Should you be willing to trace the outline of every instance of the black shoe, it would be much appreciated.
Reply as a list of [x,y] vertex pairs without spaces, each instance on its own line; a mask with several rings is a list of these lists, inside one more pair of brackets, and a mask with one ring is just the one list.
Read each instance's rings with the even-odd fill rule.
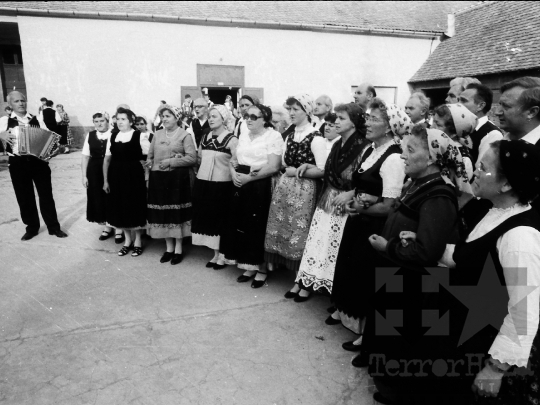
[[160,260],[160,263],[164,263],[168,262],[172,259],[173,255],[173,253],[171,252],[165,252],[162,256]]
[[298,292],[291,292],[290,290],[288,291],[284,294],[285,299],[286,298],[289,299],[296,298],[298,296]]
[[31,239],[36,236],[37,236],[38,233],[27,232],[22,236],[21,240],[24,241],[26,241]]
[[331,314],[333,314],[335,312],[337,308],[334,306],[330,306],[332,307],[327,308],[327,312]]
[[129,245],[131,246],[123,246],[121,250],[118,252],[118,256],[124,256],[128,254],[131,249],[133,249],[133,245]]
[[352,365],[355,367],[359,368],[368,367],[369,363],[369,360],[363,351],[362,353],[356,356],[352,361]]
[[174,253],[172,258],[171,261],[171,265],[175,265],[180,263],[181,262],[183,258],[183,254],[181,252],[180,254]]
[[[268,275],[266,274],[266,276],[264,280],[260,280],[254,279],[251,285],[251,287],[256,289],[261,287],[265,284],[267,279],[268,279]],[[266,273],[259,273],[261,274],[265,274]]]
[[242,275],[238,277],[236,281],[239,283],[243,283],[248,281],[255,277],[256,273],[252,274],[254,275],[249,276],[242,274]]
[[311,294],[310,294],[307,296],[302,296],[298,294],[298,296],[294,298],[294,302],[295,302],[299,303],[307,301],[311,296]]
[[215,263],[213,267],[214,270],[221,270],[225,268],[226,266],[227,268],[227,264],[219,264]]
[[353,341],[349,341],[351,342],[346,342],[342,344],[342,348],[345,350],[353,352],[360,351],[361,351],[362,347],[362,345],[357,345],[353,344]]
[[100,241],[103,241],[108,239],[113,235],[113,231],[112,230],[108,232],[107,231],[103,231],[99,238]]
[[375,401],[384,405],[393,405],[394,403],[394,402],[384,397],[380,392],[376,392],[375,394],[374,392],[373,398]]
[[119,235],[115,235],[115,242],[116,244],[120,244],[124,242],[125,241],[125,237],[123,233]]
[[208,268],[214,268],[214,266],[218,263],[212,262],[211,261],[207,263],[205,267]]
[[59,238],[64,238],[69,236],[64,232],[61,230],[59,229],[55,231],[49,231],[49,235],[53,236],[57,236]]
[[330,316],[325,320],[325,324],[330,325],[336,325],[341,324],[341,320],[339,319],[335,319],[331,316]]

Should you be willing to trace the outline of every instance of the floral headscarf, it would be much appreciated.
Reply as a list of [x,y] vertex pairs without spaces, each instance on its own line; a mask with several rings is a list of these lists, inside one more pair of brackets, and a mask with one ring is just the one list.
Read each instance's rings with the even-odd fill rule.
[[92,115],[100,114],[108,121],[106,122],[110,122],[110,118],[109,114],[106,111],[100,110],[96,112]]
[[458,147],[454,146],[450,137],[443,132],[437,129],[426,129],[427,133],[427,138],[430,156],[433,161],[441,168],[441,175],[446,183],[457,187],[461,192],[473,195],[472,189],[470,185],[463,159]]
[[163,104],[159,109],[159,115],[161,115],[164,110],[167,110],[173,113],[173,114],[177,120],[181,118],[182,114],[182,112],[181,108],[171,105],[167,104]]
[[[224,122],[224,126],[230,131],[234,130],[234,125],[232,116],[229,109],[223,105],[214,104],[209,110],[209,112],[214,109],[218,111],[218,112],[222,117]],[[231,126],[232,124],[232,128],[231,130]]]
[[458,103],[459,104],[446,104],[450,111],[456,130],[459,142],[463,145],[472,150],[473,144],[470,136],[475,129],[477,124],[477,119],[476,115],[471,112],[463,105]]
[[410,135],[412,127],[414,126],[409,116],[399,107],[395,104],[388,104],[387,107],[387,113],[391,129],[395,137],[402,139],[406,135]]
[[295,99],[301,105],[303,109],[309,117],[312,117],[315,103],[313,98],[308,94],[300,94],[290,97]]

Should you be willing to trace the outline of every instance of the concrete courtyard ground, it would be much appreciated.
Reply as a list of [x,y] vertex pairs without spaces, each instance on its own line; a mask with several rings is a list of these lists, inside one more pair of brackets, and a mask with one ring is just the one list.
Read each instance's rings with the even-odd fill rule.
[[97,404],[215,405],[244,404],[248,405],[297,404],[377,404],[372,399],[372,382],[364,369],[356,369],[349,363],[355,354],[343,350],[340,344],[353,338],[353,334],[342,327],[324,325],[330,300],[319,295],[300,305],[282,297],[293,281],[293,274],[284,271],[272,272],[267,285],[256,290],[235,281],[242,271],[232,267],[217,271],[203,267],[211,255],[208,249],[186,245],[184,262],[176,266],[158,263],[165,246],[163,241],[145,239],[144,254],[137,258],[116,256],[119,247],[112,239],[99,242],[100,226],[86,222],[86,195],[80,179],[80,151],[52,159],[53,188],[59,220],[70,237],[63,239],[49,236],[43,222],[39,235],[30,241],[20,241],[24,231],[8,171],[6,158],[0,157],[0,404],[47,404],[64,405]]

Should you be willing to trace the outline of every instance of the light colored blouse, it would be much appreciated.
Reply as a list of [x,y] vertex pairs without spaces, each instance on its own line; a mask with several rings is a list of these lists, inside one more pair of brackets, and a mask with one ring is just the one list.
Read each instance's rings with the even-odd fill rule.
[[[500,330],[489,351],[491,357],[505,363],[522,367],[527,365],[533,341],[536,335],[539,325],[540,301],[540,240],[540,232],[531,227],[521,226],[508,231],[497,240],[496,247],[506,282],[509,296],[508,313],[504,320]],[[467,237],[467,242],[473,241],[483,236],[511,217],[531,209],[530,205],[517,204],[507,209],[492,208]],[[451,259],[456,245],[448,245],[441,262],[451,267],[455,264]],[[526,305],[515,305],[525,299]],[[524,273],[520,273],[520,269],[526,272],[526,278]],[[516,324],[518,329],[516,333]]]
[[[153,161],[151,171],[169,171],[175,168],[182,167],[186,167],[195,166],[197,159],[197,154],[194,142],[190,134],[179,127],[172,135],[167,136],[165,130],[160,130],[155,133],[149,150],[147,160]],[[159,164],[166,159],[170,159],[170,165],[164,169],[160,169]]]
[[[83,143],[82,155],[87,156],[91,156],[89,144],[88,140],[89,138],[89,133],[88,133],[85,138],[84,145]],[[100,140],[107,140],[111,137],[111,133],[110,129],[106,130],[108,131],[102,132],[96,130],[97,138]]]
[[[207,138],[208,137],[212,138],[212,131],[202,140],[198,150],[198,162],[199,168],[197,172],[197,178],[201,180],[219,182],[232,181],[229,165],[232,155],[220,150],[219,149],[226,136],[230,135],[228,131],[223,131],[214,141],[217,148],[211,148],[203,149],[202,145]],[[238,142],[237,138],[233,136],[224,147],[224,149],[229,149],[232,153],[236,148]]]
[[[135,131],[131,130],[127,132],[120,132],[116,135],[115,142],[127,143],[127,142],[131,141],[132,136]],[[140,143],[143,155],[147,155],[150,147],[150,143],[148,138],[148,134],[142,132],[140,138]],[[111,141],[109,136],[107,144],[105,156],[110,156],[111,154],[110,147]]]
[[[400,157],[400,153],[393,153],[387,157],[381,166],[379,173],[383,182],[383,186],[382,197],[387,198],[396,198],[400,197],[402,190],[405,177],[404,166],[404,162]],[[375,148],[373,144],[364,149],[362,155],[366,153],[368,150],[373,149],[373,151],[360,166],[361,169],[365,171],[372,167],[387,150],[391,146],[396,144],[392,141],[391,141],[377,148]]]
[[328,157],[334,144],[339,140],[341,139],[341,136],[337,136],[337,137],[331,140],[329,140],[325,138],[326,152],[326,156]]
[[253,167],[266,165],[268,162],[268,155],[273,154],[280,156],[282,155],[284,142],[280,133],[274,129],[266,128],[264,132],[251,140],[249,132],[241,133],[239,138],[237,150],[237,159],[239,164]]
[[[326,143],[324,137],[316,136],[312,141],[310,145],[311,150],[315,158],[316,165],[319,170],[324,170],[325,165],[327,157],[326,148]],[[308,123],[302,127],[295,127],[294,133],[288,135],[283,144],[282,160],[282,164],[286,166],[284,159],[287,145],[287,141],[290,136],[293,136],[293,140],[297,143],[301,142],[310,134],[318,130],[311,125],[308,121]]]

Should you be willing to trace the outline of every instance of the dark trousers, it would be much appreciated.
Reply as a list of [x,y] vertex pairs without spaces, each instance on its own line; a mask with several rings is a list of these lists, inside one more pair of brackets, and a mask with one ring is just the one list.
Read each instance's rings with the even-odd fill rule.
[[34,157],[26,156],[10,156],[9,161],[9,170],[13,186],[19,206],[22,220],[26,227],[26,231],[30,233],[38,233],[40,224],[34,191],[34,183],[38,193],[41,214],[49,232],[54,232],[60,229],[60,225],[58,221],[52,190],[51,177],[51,171],[48,163]]

